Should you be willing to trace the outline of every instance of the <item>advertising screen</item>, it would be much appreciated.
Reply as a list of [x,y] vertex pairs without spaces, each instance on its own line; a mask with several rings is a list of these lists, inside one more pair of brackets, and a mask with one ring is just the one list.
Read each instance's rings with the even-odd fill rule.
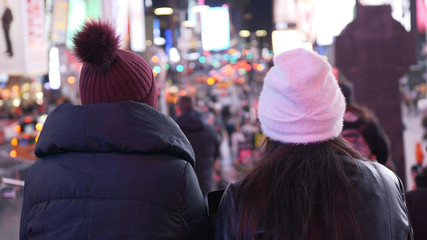
[[209,51],[224,50],[230,48],[230,21],[228,8],[224,7],[213,7],[202,10],[201,15],[201,29],[202,45],[203,49]]

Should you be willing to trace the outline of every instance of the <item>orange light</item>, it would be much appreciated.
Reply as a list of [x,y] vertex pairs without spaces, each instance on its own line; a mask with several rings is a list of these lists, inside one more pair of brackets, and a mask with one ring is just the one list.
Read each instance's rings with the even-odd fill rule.
[[185,90],[180,90],[180,95],[182,96],[186,96],[187,95],[187,91]]
[[74,78],[76,77],[71,76],[70,77],[69,76],[67,80],[69,84],[73,85],[74,84],[76,79]]
[[153,75],[156,77],[158,73],[154,71],[153,70]]
[[263,71],[264,70],[264,66],[262,64],[258,64],[256,67],[257,70],[259,71]]
[[43,125],[44,124],[38,123],[37,123],[35,127],[37,129],[35,130],[42,131]]
[[10,157],[15,158],[17,157],[17,151],[16,150],[12,150],[10,153]]
[[35,139],[35,143],[37,143],[39,138],[39,135],[37,135]]
[[13,138],[11,141],[11,145],[14,147],[16,147],[18,145],[18,141],[17,138]]
[[154,63],[158,63],[159,61],[159,57],[158,57],[154,55],[153,57],[152,55],[151,61]]
[[18,125],[16,126],[15,127],[15,132],[19,134],[21,131],[21,127],[22,126]]
[[215,83],[215,79],[213,77],[209,77],[207,80],[208,85],[213,85]]

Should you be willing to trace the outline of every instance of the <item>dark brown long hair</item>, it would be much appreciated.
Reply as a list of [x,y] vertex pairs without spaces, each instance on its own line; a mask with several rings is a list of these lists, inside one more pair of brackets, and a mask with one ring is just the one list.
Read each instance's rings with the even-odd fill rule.
[[[319,239],[337,240],[342,239],[361,239],[361,234],[355,214],[355,202],[359,200],[349,178],[357,172],[357,166],[353,159],[363,157],[355,150],[340,136],[334,139],[325,142],[305,144],[285,144],[267,139],[265,152],[256,168],[243,179],[237,190],[236,213],[237,218],[235,222],[239,235],[237,239],[290,239],[294,240]],[[343,155],[348,156],[347,160],[343,160]]]

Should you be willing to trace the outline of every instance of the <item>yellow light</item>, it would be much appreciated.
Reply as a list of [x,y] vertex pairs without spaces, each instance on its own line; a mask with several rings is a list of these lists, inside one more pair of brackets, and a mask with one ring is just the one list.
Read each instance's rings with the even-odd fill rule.
[[17,138],[13,138],[11,141],[11,145],[14,147],[16,147],[18,145],[18,141]]
[[21,128],[20,125],[16,125],[18,126],[15,126],[15,132],[19,134],[21,132]]
[[44,124],[38,123],[37,123],[35,127],[37,129],[35,130],[42,131],[43,125]]
[[215,79],[213,77],[209,77],[207,81],[208,85],[213,85],[215,83]]
[[35,139],[35,143],[37,143],[39,138],[39,135],[37,135]]
[[75,82],[75,77],[71,76],[70,77],[69,76],[67,80],[69,84],[73,85]]
[[191,21],[187,20],[185,21],[183,21],[182,24],[183,27],[192,28],[196,26],[196,22],[195,21]]
[[258,71],[263,71],[264,70],[264,66],[262,64],[258,64],[256,68]]
[[10,157],[15,158],[17,157],[17,151],[16,150],[12,150],[10,153]]
[[157,76],[157,72],[155,72],[154,70],[152,71],[154,76],[156,77]]
[[155,15],[171,15],[173,13],[173,9],[168,7],[164,7],[160,8],[156,8],[154,11]]
[[204,10],[205,9],[209,8],[209,6],[207,5],[199,5],[192,7],[191,11],[194,13],[198,13]]
[[242,30],[239,32],[239,36],[241,37],[245,37],[244,38],[250,37],[250,31],[246,30]]
[[265,30],[257,30],[255,33],[256,37],[263,37],[267,36],[267,31]]

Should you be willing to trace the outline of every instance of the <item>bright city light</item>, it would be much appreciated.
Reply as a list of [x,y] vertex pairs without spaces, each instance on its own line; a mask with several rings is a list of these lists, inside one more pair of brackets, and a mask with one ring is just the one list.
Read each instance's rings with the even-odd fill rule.
[[155,15],[171,15],[173,13],[173,9],[168,7],[164,7],[160,8],[156,8],[154,11]]
[[58,48],[54,47],[50,49],[49,56],[49,78],[50,88],[56,90],[60,88],[61,84],[60,67],[59,56],[59,52]]
[[178,72],[182,72],[184,69],[183,65],[178,65],[177,64],[176,69]]
[[251,34],[250,31],[246,30],[243,30],[239,31],[239,36],[245,38],[250,37]]
[[267,31],[265,30],[257,30],[255,33],[256,37],[266,37],[267,35]]

